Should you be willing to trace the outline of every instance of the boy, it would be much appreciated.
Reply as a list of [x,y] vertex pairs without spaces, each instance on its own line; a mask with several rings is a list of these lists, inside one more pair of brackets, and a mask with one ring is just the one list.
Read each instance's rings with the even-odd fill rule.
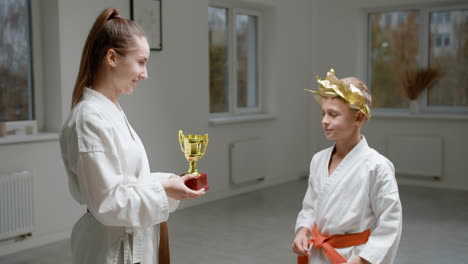
[[371,99],[365,83],[356,78],[352,77],[339,80],[331,68],[325,80],[316,79],[319,84],[319,91],[312,91],[316,99],[322,106],[322,125],[327,139],[335,141],[334,146],[323,150],[314,155],[311,162],[308,186],[295,227],[296,235],[292,244],[293,253],[298,254],[298,263],[329,263],[338,264],[342,263],[359,264],[393,263],[401,235],[402,219],[402,211],[393,165],[389,160],[367,145],[365,137],[361,135],[361,128],[370,116]]

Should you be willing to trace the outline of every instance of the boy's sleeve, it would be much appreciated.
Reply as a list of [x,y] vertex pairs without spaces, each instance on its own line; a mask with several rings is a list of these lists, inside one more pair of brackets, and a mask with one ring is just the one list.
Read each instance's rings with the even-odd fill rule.
[[297,232],[301,227],[305,227],[312,231],[312,226],[314,222],[315,214],[314,210],[312,206],[313,196],[312,198],[312,193],[309,183],[309,186],[304,197],[302,209],[298,215],[295,228],[295,232],[297,233]]
[[371,191],[371,201],[372,209],[377,219],[375,226],[372,230],[368,242],[366,243],[359,256],[373,264],[382,263],[393,263],[399,243],[402,229],[402,209],[395,177],[393,165],[389,161],[376,167],[376,181],[374,187]]
[[295,227],[295,234],[301,227],[305,227],[312,231],[312,227],[315,220],[315,211],[313,207],[313,203],[312,203],[316,197],[314,197],[311,183],[313,172],[313,165],[314,161],[312,159],[310,166],[310,172],[307,191],[306,192],[303,200],[302,207],[302,208],[298,215]]

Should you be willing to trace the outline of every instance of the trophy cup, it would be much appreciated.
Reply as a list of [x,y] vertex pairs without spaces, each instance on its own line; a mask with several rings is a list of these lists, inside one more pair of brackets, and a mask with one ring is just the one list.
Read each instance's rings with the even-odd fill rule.
[[178,134],[181,151],[184,153],[185,157],[189,162],[189,170],[185,173],[181,175],[192,174],[196,175],[196,177],[185,182],[185,185],[189,188],[193,190],[198,190],[206,186],[207,186],[207,174],[198,172],[197,165],[198,160],[204,155],[209,142],[208,134],[202,135],[184,135],[181,129]]

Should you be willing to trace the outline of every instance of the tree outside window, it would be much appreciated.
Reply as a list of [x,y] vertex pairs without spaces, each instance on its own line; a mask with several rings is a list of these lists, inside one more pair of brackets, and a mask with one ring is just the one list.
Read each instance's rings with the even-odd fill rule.
[[403,12],[378,12],[369,14],[370,40],[369,64],[370,80],[370,86],[373,96],[373,106],[377,108],[401,108],[408,107],[408,101],[403,95],[400,79],[407,69],[416,67],[418,63],[419,45],[418,29],[419,31],[418,15],[418,11],[405,11]]

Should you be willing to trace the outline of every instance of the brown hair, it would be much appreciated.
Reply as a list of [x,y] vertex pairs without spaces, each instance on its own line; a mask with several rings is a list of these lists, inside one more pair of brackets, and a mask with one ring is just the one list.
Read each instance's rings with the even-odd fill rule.
[[339,80],[348,86],[348,87],[352,84],[361,91],[364,96],[366,100],[366,103],[369,108],[371,108],[372,104],[372,99],[369,91],[365,83],[359,79],[355,77],[346,77],[348,78],[343,78]]
[[86,40],[81,58],[80,66],[72,97],[72,108],[75,107],[82,98],[85,87],[90,87],[94,84],[95,78],[99,73],[101,63],[109,49],[113,49],[119,54],[123,56],[135,46],[135,37],[145,37],[144,31],[137,26],[133,21],[121,17],[118,9],[112,8],[107,8],[100,13],[90,31]]

